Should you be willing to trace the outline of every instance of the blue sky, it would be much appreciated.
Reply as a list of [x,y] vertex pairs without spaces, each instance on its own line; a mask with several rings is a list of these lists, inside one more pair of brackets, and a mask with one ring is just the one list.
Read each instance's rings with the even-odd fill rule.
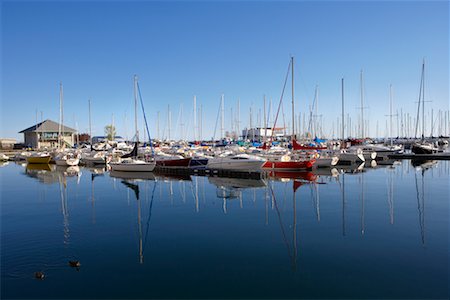
[[[379,123],[379,135],[384,135],[386,116],[389,112],[389,83],[394,87],[394,108],[415,115],[416,111],[422,59],[426,58],[426,100],[426,109],[449,110],[449,1],[384,1],[380,2],[308,1],[253,1],[249,2],[191,1],[176,2],[136,1],[29,2],[3,1],[1,8],[2,69],[1,120],[0,137],[23,138],[17,132],[35,123],[36,116],[59,121],[59,81],[64,84],[64,124],[88,132],[88,98],[92,101],[93,135],[103,135],[103,126],[110,124],[113,116],[119,134],[131,137],[133,133],[133,74],[138,75],[151,135],[156,136],[156,114],[160,111],[160,136],[167,133],[167,105],[172,109],[172,137],[180,137],[179,112],[182,103],[185,126],[192,124],[192,99],[194,94],[203,110],[203,137],[212,137],[221,94],[225,95],[225,128],[231,129],[231,107],[236,114],[238,98],[241,103],[241,128],[249,125],[249,108],[253,104],[254,118],[263,104],[263,95],[272,100],[274,106],[278,103],[290,55],[295,56],[296,113],[307,113],[313,99],[315,85],[319,85],[319,113],[323,116],[325,133],[329,134],[341,111],[340,79],[344,76],[346,109],[355,125],[359,112],[359,70],[364,69],[366,111],[365,115],[369,121],[371,135],[375,135],[377,119]],[[289,92],[283,101],[286,118],[291,119]],[[142,132],[142,115],[139,121]]]

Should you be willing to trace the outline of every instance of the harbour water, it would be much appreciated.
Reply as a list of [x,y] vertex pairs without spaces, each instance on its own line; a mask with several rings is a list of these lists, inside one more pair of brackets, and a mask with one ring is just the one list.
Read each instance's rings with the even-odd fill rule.
[[[255,179],[191,176],[149,175],[142,179],[121,178],[101,168],[28,167],[10,162],[0,167],[1,191],[1,298],[47,299],[52,298],[330,298],[449,299],[449,189],[450,167],[449,161],[413,164],[407,159],[391,165],[369,168],[300,173],[293,179],[287,173]],[[71,267],[68,261],[79,261],[80,267]],[[45,274],[44,279],[35,279],[36,271]]]

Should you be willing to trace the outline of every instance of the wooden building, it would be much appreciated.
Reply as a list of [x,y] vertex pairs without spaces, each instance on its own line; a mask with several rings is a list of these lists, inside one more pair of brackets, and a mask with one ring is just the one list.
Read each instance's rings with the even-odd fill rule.
[[58,135],[61,130],[61,144],[65,144],[66,147],[73,147],[75,140],[75,136],[76,130],[63,125],[61,127],[59,123],[47,119],[47,120],[32,126],[19,132],[24,134],[24,144],[28,147],[37,149],[42,148],[54,148],[58,147]]

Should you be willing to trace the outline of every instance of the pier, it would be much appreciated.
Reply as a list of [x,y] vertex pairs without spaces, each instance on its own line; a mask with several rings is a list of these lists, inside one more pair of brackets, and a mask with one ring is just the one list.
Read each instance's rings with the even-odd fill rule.
[[393,154],[387,156],[391,159],[406,159],[427,160],[450,160],[450,153],[446,152],[441,152],[443,153],[429,154],[417,154],[411,153],[397,154]]

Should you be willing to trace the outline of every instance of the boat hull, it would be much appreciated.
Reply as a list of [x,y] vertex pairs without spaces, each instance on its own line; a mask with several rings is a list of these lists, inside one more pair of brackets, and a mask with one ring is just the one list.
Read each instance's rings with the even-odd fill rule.
[[314,167],[321,168],[325,168],[334,166],[338,164],[339,160],[340,159],[336,156],[331,156],[333,157],[321,157],[317,159],[314,165]]
[[204,169],[206,168],[208,163],[208,159],[206,158],[194,158],[190,161],[189,168],[194,169]]
[[414,144],[416,145],[412,145],[411,152],[413,152],[415,154],[431,154],[438,153],[438,149],[428,145],[426,145]]
[[183,158],[181,159],[166,159],[156,160],[156,164],[158,167],[173,168],[177,167],[177,168],[181,167],[185,167],[185,168],[189,167],[190,161],[191,163],[191,158]]
[[351,153],[343,153],[339,154],[339,160],[338,164],[341,165],[347,165],[361,163],[365,162],[365,158],[364,158],[363,154]]
[[107,161],[106,157],[84,157],[86,158],[82,158],[82,161],[87,164],[106,164],[107,162]]
[[243,162],[231,161],[225,161],[218,159],[209,159],[208,161],[207,168],[211,169],[224,170],[236,171],[251,172],[257,172],[261,171],[261,169],[264,163],[264,161],[247,161]]
[[51,158],[51,156],[33,157],[32,158],[31,156],[26,158],[27,162],[27,163],[32,164],[48,164],[50,162]]
[[77,166],[79,164],[79,160],[78,158],[74,158],[72,159],[61,159],[55,160],[56,165],[61,166]]
[[311,169],[315,162],[315,159],[311,160],[291,161],[273,161],[269,160],[264,163],[263,168],[263,169],[270,170],[300,170]]

